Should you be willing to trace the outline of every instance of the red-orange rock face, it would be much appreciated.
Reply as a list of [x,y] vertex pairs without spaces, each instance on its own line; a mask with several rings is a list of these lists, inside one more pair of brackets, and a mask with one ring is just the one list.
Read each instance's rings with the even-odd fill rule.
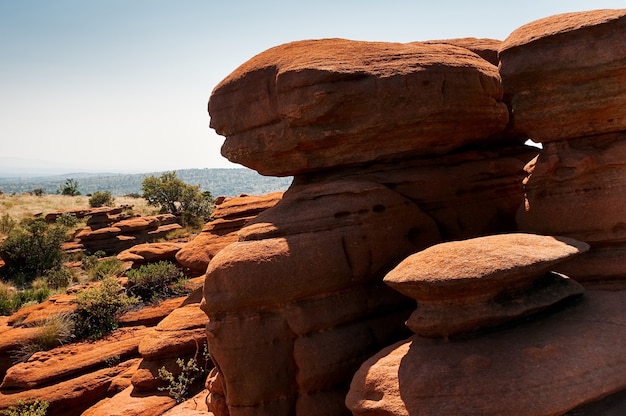
[[512,33],[504,42],[500,51],[500,68],[506,96],[510,96],[515,129],[523,131],[535,142],[547,142],[626,130],[626,113],[623,108],[626,97],[626,78],[623,71],[626,66],[626,43],[623,38],[626,31],[626,9],[613,10],[601,10],[558,15],[539,20],[523,26]]
[[378,160],[392,160],[425,155],[439,155],[472,143],[483,142],[486,137],[502,131],[508,120],[508,109],[501,101],[502,89],[497,68],[467,49],[449,45],[407,44],[350,41],[341,39],[326,39],[290,43],[273,48],[258,55],[241,66],[215,88],[209,103],[211,125],[218,133],[227,137],[221,152],[231,161],[245,165],[265,175],[284,176]]
[[571,307],[538,320],[510,329],[477,337],[440,342],[416,336],[387,348],[363,364],[353,379],[346,403],[354,416],[463,415],[561,415],[578,406],[626,388],[626,350],[614,346],[626,344],[626,291],[597,291],[587,291],[582,301]]

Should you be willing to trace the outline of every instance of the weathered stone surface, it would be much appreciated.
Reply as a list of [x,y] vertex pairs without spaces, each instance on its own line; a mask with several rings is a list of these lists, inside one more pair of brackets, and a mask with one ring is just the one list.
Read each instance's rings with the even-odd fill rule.
[[105,366],[107,361],[111,359],[121,359],[125,360],[134,356],[138,356],[138,344],[149,331],[144,327],[119,329],[102,340],[92,342],[74,343],[56,348],[52,350],[35,353],[28,361],[12,366],[7,372],[0,386],[2,390],[12,388],[29,389],[58,382],[60,380],[87,373],[92,369]]
[[246,195],[230,198],[226,198],[217,206],[212,214],[212,220],[205,224],[200,234],[182,248],[176,255],[176,260],[184,267],[196,272],[205,272],[208,264],[217,252],[229,244],[238,241],[238,231],[250,220],[260,213],[276,204],[282,197],[282,191],[261,196],[250,196]]
[[239,233],[245,241],[231,244],[218,253],[208,266],[204,290],[203,310],[210,315],[217,313],[284,303],[305,297],[340,290],[372,279],[404,255],[439,241],[439,233],[433,221],[409,201],[382,185],[363,181],[338,181],[296,188],[292,187],[275,207],[261,214]]
[[[367,181],[342,181],[338,180],[292,187],[275,206],[263,212],[239,232],[243,241],[231,244],[218,253],[208,266],[202,307],[210,317],[207,327],[211,356],[222,373],[226,404],[231,414],[290,415],[301,396],[309,396],[323,384],[325,391],[345,391],[345,384],[361,359],[405,332],[403,323],[408,313],[408,304],[405,298],[388,290],[380,282],[381,275],[405,255],[439,241],[439,233],[433,221],[411,202],[382,185]],[[356,332],[365,342],[352,348],[343,348],[340,340],[352,339]],[[325,340],[331,340],[336,346],[321,366],[318,358],[324,355]],[[224,407],[221,393],[212,393],[213,413]],[[304,345],[315,345],[315,349],[307,350]]]
[[626,9],[600,10],[556,15],[530,23],[514,31],[504,42],[500,50],[500,68],[506,96],[510,96],[515,128],[524,132],[534,141],[544,143],[572,138],[626,130],[626,112],[623,104],[626,100],[626,79],[623,69],[626,65],[626,44],[622,35],[626,32]]
[[174,310],[154,328],[152,330],[149,336],[145,337],[139,345],[139,351],[144,359],[154,360],[161,358],[180,357],[186,355],[191,355],[205,343],[206,337],[205,328],[207,321],[207,316],[203,313],[198,304],[189,304]]
[[447,44],[462,47],[475,53],[492,64],[498,67],[499,63],[498,52],[502,44],[501,40],[486,38],[478,38],[468,37],[466,38],[445,39],[435,40],[430,40],[423,42],[429,44]]
[[543,275],[559,262],[589,249],[588,244],[561,237],[557,238],[527,234],[505,234],[439,244],[412,255],[405,259],[383,278],[386,284],[419,302],[417,309],[407,321],[407,325],[414,333],[429,337],[443,337],[497,325],[537,312],[565,299],[582,294],[584,289],[577,283],[559,274]]
[[149,243],[139,244],[121,252],[116,257],[122,261],[128,261],[139,264],[144,263],[162,261],[170,261],[175,260],[176,253],[182,248],[182,245],[177,243],[163,243]]
[[587,291],[582,301],[571,307],[538,320],[513,328],[477,337],[444,342],[414,336],[406,341],[390,346],[363,364],[353,380],[345,402],[355,416],[395,415],[501,415],[514,413],[518,415],[556,415],[624,389],[626,385],[626,350],[614,347],[626,344],[626,291],[598,291]]
[[520,209],[517,218],[520,229],[540,233],[566,235],[592,244],[601,243],[626,243],[626,155],[626,132],[613,135],[546,143],[539,156],[526,166],[528,174],[525,184],[525,206]]
[[[50,404],[46,416],[80,416],[84,410],[103,399],[107,396],[109,388],[115,383],[116,378],[123,374],[130,368],[137,364],[137,359],[123,362],[116,366],[99,369],[72,379],[39,388],[15,392],[6,390],[0,391],[0,409],[5,409],[19,400],[27,401],[35,397],[46,401]],[[112,416],[108,412],[106,416]]]
[[176,401],[164,393],[154,394],[139,393],[134,391],[132,387],[128,387],[127,389],[112,397],[102,400],[95,405],[86,410],[81,416],[159,416],[176,405]]
[[219,134],[227,136],[221,151],[231,161],[242,164],[266,175],[284,176],[375,161],[404,159],[416,156],[439,155],[472,143],[483,143],[486,137],[502,131],[508,122],[508,108],[501,102],[502,90],[497,68],[467,49],[449,45],[409,44],[352,41],[340,39],[325,39],[290,43],[270,49],[256,56],[238,68],[215,88],[209,102],[211,125]]
[[133,326],[142,325],[151,326],[155,325],[177,308],[181,306],[186,299],[186,297],[178,297],[165,300],[155,305],[150,305],[137,310],[132,310],[125,313],[118,319],[121,326]]
[[165,412],[162,416],[213,416],[213,413],[209,412],[207,407],[206,400],[208,394],[208,390],[203,390],[191,398],[169,410]]

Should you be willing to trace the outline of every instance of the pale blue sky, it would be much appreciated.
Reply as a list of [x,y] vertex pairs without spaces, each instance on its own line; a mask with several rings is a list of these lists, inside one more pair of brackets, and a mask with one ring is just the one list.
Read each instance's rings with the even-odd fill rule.
[[218,153],[223,139],[208,127],[207,101],[213,87],[239,65],[265,49],[294,40],[334,37],[362,40],[407,42],[411,41],[472,36],[502,39],[519,26],[542,17],[570,11],[625,7],[622,0],[529,0],[513,2],[499,1],[423,1],[317,0],[312,1],[172,0],[0,0],[0,163],[8,164],[7,158],[39,159],[39,167],[52,160],[71,171],[145,172],[189,168],[236,167]]

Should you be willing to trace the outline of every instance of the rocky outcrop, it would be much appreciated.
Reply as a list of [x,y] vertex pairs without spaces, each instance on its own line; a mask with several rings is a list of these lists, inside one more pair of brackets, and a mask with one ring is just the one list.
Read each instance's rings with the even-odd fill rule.
[[124,205],[116,207],[104,207],[80,209],[62,210],[53,211],[45,215],[45,219],[47,223],[54,223],[57,219],[63,215],[70,215],[80,219],[87,217],[98,216],[105,216],[119,219],[124,218],[124,211],[132,210],[132,205]]
[[132,262],[135,264],[163,261],[175,261],[175,257],[177,253],[182,247],[182,245],[177,243],[161,242],[163,243],[149,243],[139,244],[121,252],[116,257],[123,262]]
[[626,99],[623,69],[626,64],[626,50],[622,36],[626,29],[626,9],[573,13],[554,16],[531,23],[514,31],[504,43],[500,51],[502,76],[506,95],[510,97],[516,130],[525,132],[532,140],[543,143],[543,151],[525,167],[529,176],[525,180],[525,204],[518,214],[519,229],[525,231],[568,236],[588,242],[593,247],[586,256],[574,260],[562,270],[581,281],[623,278],[626,237],[623,202],[626,153],[626,114],[623,103]]
[[624,349],[614,347],[626,343],[626,324],[624,310],[626,291],[588,290],[580,302],[551,315],[510,328],[477,337],[451,339],[447,342],[415,336],[387,348],[367,361],[355,375],[346,402],[354,416],[399,415],[501,415],[505,414],[534,415],[560,415],[583,404],[626,389],[626,357]]
[[500,325],[519,318],[542,311],[566,299],[581,295],[585,291],[579,284],[558,273],[549,273],[555,264],[590,249],[587,244],[568,238],[557,238],[527,234],[506,234],[438,244],[408,257],[384,277],[384,281],[393,288],[417,301],[418,307],[405,323],[414,333],[426,337],[445,337]]
[[408,335],[404,325],[414,302],[384,285],[381,278],[406,256],[442,241],[514,230],[514,215],[522,201],[522,166],[537,153],[504,132],[508,121],[497,68],[468,49],[446,44],[408,44],[374,43],[330,40],[296,42],[271,49],[249,60],[215,88],[209,104],[213,127],[226,137],[223,155],[265,174],[296,176],[278,203],[252,219],[238,232],[237,240],[222,248],[208,263],[202,307],[209,317],[207,329],[211,354],[217,368],[207,384],[209,409],[217,415],[346,415],[344,399],[349,381],[361,362],[378,349]]
[[85,248],[93,252],[101,250],[108,254],[116,254],[139,244],[155,241],[166,236],[168,232],[183,228],[176,221],[176,217],[171,214],[163,214],[154,216],[136,217],[121,219],[112,216],[105,212],[92,215],[88,221],[87,226],[77,233],[75,237]]
[[238,231],[249,221],[260,213],[276,204],[282,198],[282,191],[261,196],[241,195],[237,197],[227,198],[216,201],[216,206],[211,216],[211,221],[205,224],[201,232],[190,242],[186,244],[176,255],[176,259],[180,265],[193,272],[204,273],[210,261],[221,249],[234,242],[238,241]]
[[467,49],[444,44],[400,44],[377,42],[360,42],[341,39],[325,39],[289,43],[273,48],[258,55],[238,68],[215,88],[209,102],[211,125],[219,134],[226,136],[221,153],[230,160],[256,170],[264,175],[285,176],[327,169],[402,158],[441,155],[465,146],[484,143],[487,137],[503,130],[508,120],[508,109],[501,100],[503,92],[497,68]]

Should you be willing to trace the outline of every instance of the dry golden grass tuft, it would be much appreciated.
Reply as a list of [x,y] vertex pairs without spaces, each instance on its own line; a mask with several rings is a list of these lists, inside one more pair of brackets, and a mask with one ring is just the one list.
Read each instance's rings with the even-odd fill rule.
[[[47,213],[58,210],[64,210],[89,208],[89,196],[72,196],[49,194],[38,196],[25,193],[17,195],[0,194],[0,217],[7,214],[18,222],[26,218],[31,218],[38,214],[46,215]],[[135,213],[142,215],[154,215],[157,211],[157,209],[148,205],[146,200],[142,198],[135,198],[120,196],[115,198],[115,205],[132,205]]]

